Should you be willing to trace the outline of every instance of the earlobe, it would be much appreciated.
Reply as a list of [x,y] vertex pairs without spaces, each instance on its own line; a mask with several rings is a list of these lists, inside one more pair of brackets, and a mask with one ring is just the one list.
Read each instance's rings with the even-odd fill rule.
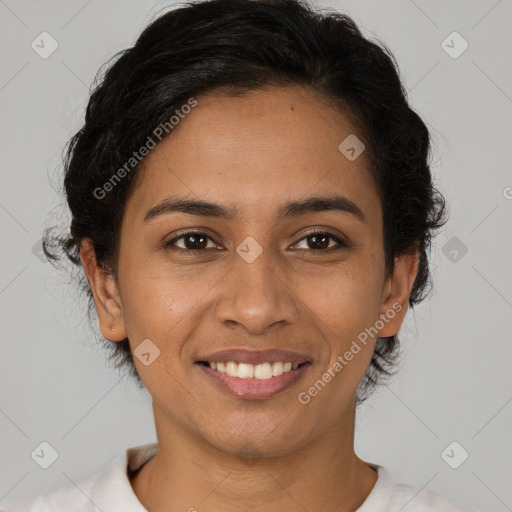
[[93,245],[90,240],[85,240],[80,249],[80,255],[83,267],[94,297],[95,304],[98,315],[100,331],[105,338],[111,341],[121,341],[127,337],[122,312],[122,305],[116,283],[113,275],[100,267],[97,262]]
[[409,297],[418,272],[419,258],[419,254],[417,250],[411,254],[406,254],[395,257],[393,273],[386,281],[380,314],[380,318],[385,320],[383,328],[379,330],[378,337],[390,337],[396,335],[399,331],[408,308]]

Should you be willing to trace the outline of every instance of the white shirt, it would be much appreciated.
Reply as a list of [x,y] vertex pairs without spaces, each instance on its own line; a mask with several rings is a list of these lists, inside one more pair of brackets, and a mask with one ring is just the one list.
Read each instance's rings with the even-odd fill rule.
[[[98,512],[147,512],[133,491],[128,475],[128,470],[135,471],[156,454],[158,443],[153,443],[125,449],[122,453],[99,473],[77,482],[76,486],[72,484],[50,490],[10,507],[7,512]],[[467,509],[461,508],[451,501],[437,494],[407,485],[395,483],[383,466],[371,464],[379,472],[376,484],[362,505],[355,512],[471,512]]]

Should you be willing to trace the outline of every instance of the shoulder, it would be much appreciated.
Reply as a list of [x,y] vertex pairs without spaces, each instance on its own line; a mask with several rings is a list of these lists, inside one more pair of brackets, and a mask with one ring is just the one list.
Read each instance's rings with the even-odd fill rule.
[[400,511],[407,512],[471,512],[471,511],[458,505],[451,500],[434,492],[403,484],[396,484],[396,488],[395,493],[391,502],[390,512]]
[[157,452],[157,443],[142,445],[125,449],[100,472],[74,483],[49,490],[34,497],[18,503],[7,509],[7,512],[70,512],[89,512],[99,510],[106,512],[121,510],[125,512],[137,512],[145,510],[138,500],[132,489],[128,476],[127,471],[137,469]]
[[98,475],[93,475],[75,484],[71,484],[53,489],[49,490],[34,497],[18,503],[7,509],[7,512],[58,512],[68,510],[71,503],[73,506],[73,511],[80,512],[90,510],[91,501],[88,498],[92,493],[93,488]]
[[356,512],[452,512],[476,512],[469,509],[461,507],[449,499],[431,491],[419,488],[402,483],[396,483],[391,477],[384,467],[372,464],[378,473],[378,479],[372,491],[363,504]]

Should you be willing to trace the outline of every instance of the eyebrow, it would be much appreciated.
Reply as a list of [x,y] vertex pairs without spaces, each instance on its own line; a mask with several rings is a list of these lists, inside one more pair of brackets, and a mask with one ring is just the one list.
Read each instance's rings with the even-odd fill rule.
[[[347,198],[335,195],[327,197],[309,197],[301,200],[288,202],[281,206],[276,214],[277,220],[304,215],[313,212],[332,211],[336,211],[348,214],[362,222],[366,222],[366,217],[360,208],[353,202]],[[237,209],[206,201],[182,198],[166,198],[155,206],[148,210],[144,218],[144,222],[146,223],[161,215],[177,212],[198,216],[216,218],[228,220],[233,220],[237,214]]]

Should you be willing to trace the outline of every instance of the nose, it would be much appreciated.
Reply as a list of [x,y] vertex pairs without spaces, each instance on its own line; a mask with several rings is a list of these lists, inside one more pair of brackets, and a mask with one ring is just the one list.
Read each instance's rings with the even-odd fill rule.
[[272,256],[269,250],[265,250],[250,264],[237,254],[231,271],[227,274],[219,297],[215,303],[215,316],[218,321],[231,327],[239,326],[245,328],[248,333],[256,335],[264,332],[279,323],[291,324],[296,321],[299,309],[297,300],[290,283],[286,283],[286,275],[279,270],[275,263],[271,261]]

